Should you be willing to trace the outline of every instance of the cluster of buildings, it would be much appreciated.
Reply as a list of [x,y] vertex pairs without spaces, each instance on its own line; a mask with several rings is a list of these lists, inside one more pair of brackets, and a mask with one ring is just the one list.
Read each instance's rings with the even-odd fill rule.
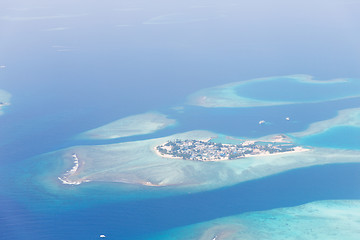
[[262,155],[266,155],[278,153],[294,151],[296,147],[292,144],[287,143],[285,144],[264,142],[246,141],[240,144],[227,144],[215,143],[210,141],[192,140],[177,140],[173,141],[169,141],[162,145],[156,147],[156,149],[162,156],[180,158],[189,160],[202,161],[216,161],[236,159],[245,157],[249,156]]

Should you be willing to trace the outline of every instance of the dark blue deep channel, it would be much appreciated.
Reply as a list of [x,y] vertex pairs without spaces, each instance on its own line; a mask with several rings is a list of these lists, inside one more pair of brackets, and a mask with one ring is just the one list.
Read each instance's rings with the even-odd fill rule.
[[2,211],[0,217],[5,217],[0,225],[1,239],[40,239],[99,239],[99,234],[106,234],[107,239],[145,239],[156,232],[168,229],[246,212],[294,206],[318,200],[335,199],[360,199],[360,164],[336,164],[317,166],[294,170],[264,178],[239,184],[234,186],[206,192],[157,199],[101,204],[87,208],[59,212],[52,210],[51,214],[28,212],[3,198],[1,200],[6,213]]

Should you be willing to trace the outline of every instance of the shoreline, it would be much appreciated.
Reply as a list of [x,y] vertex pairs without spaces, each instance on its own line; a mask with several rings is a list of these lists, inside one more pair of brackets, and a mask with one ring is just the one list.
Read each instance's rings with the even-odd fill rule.
[[[310,148],[306,148],[299,146],[297,146],[293,148],[295,150],[291,151],[283,152],[270,153],[268,152],[256,154],[246,154],[242,157],[234,159],[223,159],[203,160],[194,160],[184,159],[181,157],[175,157],[171,155],[167,154],[163,154],[158,151],[157,148],[158,146],[162,146],[168,142],[164,143],[153,147],[153,152],[154,150],[155,154],[163,158],[172,159],[179,159],[188,161],[205,162],[214,162],[227,161],[231,161],[248,158],[255,157],[275,156],[280,155],[303,152],[309,151],[312,149]],[[198,140],[201,141],[210,141],[212,138],[205,140]],[[230,144],[222,144],[225,145],[232,145]],[[273,141],[274,143],[278,141]],[[250,141],[253,142],[257,142],[255,141]],[[285,143],[287,143],[286,140]]]
[[[311,151],[311,148],[306,148],[298,146],[296,147],[294,147],[294,151],[280,152],[269,154],[271,153],[265,153],[254,155],[248,154],[250,155],[245,155],[245,157],[243,158],[249,157],[253,157],[270,156],[283,155],[287,154],[303,152]],[[236,160],[235,158],[234,160]]]

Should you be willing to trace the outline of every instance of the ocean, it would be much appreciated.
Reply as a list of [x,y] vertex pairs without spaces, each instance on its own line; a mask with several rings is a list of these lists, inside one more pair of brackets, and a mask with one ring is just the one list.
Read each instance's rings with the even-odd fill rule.
[[[77,186],[64,186],[60,195],[47,191],[34,180],[37,174],[41,175],[49,168],[54,166],[38,164],[28,159],[42,153],[80,144],[99,144],[155,138],[196,129],[204,129],[232,136],[254,138],[277,133],[289,133],[303,130],[313,122],[335,117],[337,110],[358,106],[358,99],[347,99],[333,102],[239,109],[207,109],[196,107],[186,107],[181,114],[170,109],[162,110],[180,121],[176,126],[151,134],[112,140],[94,141],[83,141],[72,138],[84,128],[81,119],[82,117],[74,107],[72,113],[68,108],[65,117],[63,111],[58,112],[49,106],[52,111],[25,121],[25,113],[16,108],[23,102],[16,100],[1,121],[11,126],[3,132],[3,136],[1,144],[2,174],[4,181],[1,181],[1,222],[2,239],[34,239],[38,238],[55,239],[98,239],[101,234],[105,234],[110,239],[144,239],[160,231],[226,216],[247,212],[297,205],[317,200],[332,199],[359,199],[360,193],[356,183],[360,180],[357,173],[360,169],[360,164],[334,164],[298,169],[220,189],[206,192],[171,196],[171,193],[158,193],[144,190],[144,196],[132,196],[128,199],[115,195],[122,193],[116,190],[116,184],[100,183],[81,191],[76,191]],[[351,149],[359,149],[357,132],[349,127],[339,127],[324,133],[308,137],[303,139],[305,145]],[[262,126],[258,124],[258,119],[265,119],[271,124]],[[26,105],[33,105],[33,111],[41,111],[36,109],[36,105],[26,100]],[[96,124],[100,124],[103,116],[98,119],[92,118]],[[294,120],[290,122],[284,120],[285,115]],[[80,108],[85,110],[89,105],[85,104]],[[319,111],[319,109],[329,109],[329,111]],[[60,167],[54,162],[55,167]]]
[[[70,2],[49,4],[34,1],[34,8],[29,2],[9,3],[6,9],[1,10],[1,22],[5,27],[4,41],[1,47],[0,65],[5,64],[6,68],[0,70],[0,88],[12,93],[11,104],[0,119],[0,239],[99,239],[102,233],[108,239],[146,239],[161,231],[246,212],[294,206],[318,200],[337,199],[360,199],[359,179],[360,163],[330,164],[297,169],[215,190],[185,194],[171,191],[141,188],[112,183],[94,183],[90,186],[77,186],[53,185],[41,182],[39,176],[46,175],[47,169],[63,169],[59,161],[36,162],[37,157],[42,154],[77,145],[107,144],[156,138],[193,130],[207,130],[234,137],[258,138],[272,134],[302,132],[312,123],[334,118],[339,110],[359,107],[360,98],[351,98],[321,102],[317,100],[348,96],[360,91],[358,87],[341,91],[302,88],[295,84],[281,81],[267,84],[265,92],[257,92],[258,86],[248,86],[243,93],[247,97],[256,97],[264,101],[295,100],[297,104],[247,108],[208,108],[186,105],[187,96],[201,89],[254,78],[303,73],[312,75],[321,80],[343,77],[355,78],[360,76],[358,65],[357,42],[352,47],[341,37],[346,33],[356,40],[359,36],[341,25],[333,29],[316,16],[325,16],[330,19],[335,9],[316,7],[313,11],[319,14],[306,19],[298,14],[306,5],[286,5],[268,12],[259,9],[261,20],[249,15],[238,16],[245,8],[255,12],[256,6],[252,4],[234,7],[234,0],[221,4],[210,1],[203,1],[210,10],[196,10],[197,3],[189,1],[172,5],[159,0],[152,7],[142,1],[135,3],[110,1],[97,8],[98,3],[93,2],[80,6]],[[83,140],[75,138],[78,134],[121,118],[148,111],[159,111],[178,121],[176,125],[150,134],[107,140]],[[359,127],[339,126],[322,133],[302,138],[298,143],[318,147],[359,150]],[[165,15],[155,24],[143,24],[150,19]],[[273,16],[281,16],[295,25],[283,23]],[[130,196],[121,196],[118,188],[126,189]],[[176,21],[170,17],[176,12],[190,12],[182,16],[176,14]],[[321,34],[316,29],[325,25],[329,28]],[[304,21],[302,25],[296,25],[297,19],[289,16],[296,16]],[[312,34],[311,40],[301,37]],[[260,120],[265,120],[268,124],[260,125]],[[306,26],[314,22],[320,26]],[[243,22],[250,19],[248,25]],[[136,188],[136,194],[130,192]],[[23,11],[14,8],[28,9]]]

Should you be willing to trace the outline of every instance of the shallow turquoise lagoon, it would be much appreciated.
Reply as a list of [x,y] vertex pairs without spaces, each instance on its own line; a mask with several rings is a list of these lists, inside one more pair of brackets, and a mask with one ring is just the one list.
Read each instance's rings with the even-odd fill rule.
[[[272,134],[315,133],[320,131],[305,131],[312,123],[320,122],[321,131],[334,125],[353,123],[357,116],[335,118],[340,110],[360,107],[359,54],[360,41],[359,22],[360,2],[339,0],[310,2],[302,1],[264,1],[260,2],[228,0],[182,1],[81,1],[58,0],[50,1],[5,1],[0,10],[1,36],[0,43],[0,88],[10,92],[12,97],[0,91],[0,102],[10,103],[3,106],[0,120],[0,240],[94,240],[98,239],[123,240],[150,239],[154,235],[180,227],[194,226],[190,231],[197,233],[196,224],[245,213],[298,206],[309,202],[330,199],[360,199],[360,163],[345,163],[348,158],[343,155],[351,150],[325,149],[339,153],[332,158],[341,159],[343,163],[299,168],[225,187],[201,189],[198,181],[186,188],[144,186],[139,184],[97,181],[76,185],[62,184],[58,177],[73,169],[76,161],[66,161],[63,155],[54,153],[79,145],[87,149],[94,149],[100,145],[134,143],[196,130],[212,131],[220,136],[216,141],[240,142],[222,135],[243,139],[261,138]],[[135,174],[125,176],[155,177],[167,174],[197,172],[191,175],[200,179],[207,175],[217,184],[234,179],[233,171],[217,166],[231,163],[207,163],[211,168],[196,168],[200,163],[155,165],[148,157],[146,171],[137,171],[145,165],[135,166],[131,159],[142,152],[124,152],[118,157],[125,159],[118,168]],[[158,112],[176,120],[176,124],[160,124],[133,117],[130,125],[124,126],[129,117],[150,112]],[[80,134],[105,125],[105,138],[88,139],[80,138]],[[311,145],[316,136],[322,139],[317,142],[330,145],[331,139],[323,135],[305,136],[304,143]],[[259,159],[257,167],[263,163],[277,170],[285,166]],[[315,79],[352,78],[333,81],[317,81],[306,75],[288,75],[298,73],[311,74]],[[270,169],[264,167],[257,175],[252,167],[243,171],[258,177]],[[189,239],[179,231],[167,239]],[[102,163],[106,164],[104,155],[90,153]],[[341,15],[346,8],[352,11],[343,15],[350,16],[349,25]],[[261,228],[257,215],[251,215],[255,218],[253,226]],[[286,154],[277,156],[287,165]],[[214,234],[203,239],[214,240]],[[257,235],[255,239],[271,239]],[[346,149],[351,145],[342,140]],[[344,138],[351,135],[343,131]],[[352,159],[359,160],[357,153]],[[162,166],[161,171],[153,167]]]
[[268,101],[278,101],[301,102],[311,102],[322,101],[325,99],[336,99],[349,97],[358,95],[360,87],[360,82],[348,79],[336,81],[302,81],[301,78],[281,77],[277,77],[259,81],[250,81],[240,85],[236,90],[237,94],[242,97]]
[[297,142],[303,145],[313,146],[318,147],[337,148],[346,149],[360,149],[360,127],[343,126],[339,126],[331,128],[326,131],[319,134],[316,134],[301,138]]

